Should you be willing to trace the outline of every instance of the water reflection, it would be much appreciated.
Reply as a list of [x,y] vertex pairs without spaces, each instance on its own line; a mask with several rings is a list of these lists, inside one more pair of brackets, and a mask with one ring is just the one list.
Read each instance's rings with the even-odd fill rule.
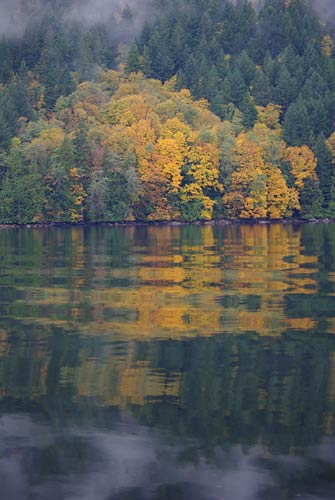
[[321,225],[273,225],[185,226],[26,230],[1,230],[0,237],[0,440],[1,444],[0,473],[6,499],[169,499],[288,500],[335,498],[334,427],[335,405],[335,224]]
[[[227,227],[165,227],[69,229],[18,231],[1,232],[0,252],[3,256],[0,295],[3,314],[28,323],[57,326],[89,335],[117,335],[121,338],[136,339],[140,337],[160,338],[254,331],[262,335],[280,335],[289,329],[307,331],[318,329],[320,320],[311,305],[316,295],[324,314],[322,328],[334,334],[335,320],[333,303],[334,297],[334,249],[334,227],[330,225],[322,228],[285,226],[279,225],[263,226],[231,225]],[[320,297],[320,285],[327,293]]]
[[317,447],[308,449],[303,456],[272,456],[268,449],[260,444],[246,451],[240,446],[236,446],[227,451],[215,448],[207,461],[198,456],[189,461],[191,442],[181,442],[173,446],[153,432],[128,422],[127,426],[118,424],[111,432],[73,428],[54,431],[46,423],[35,422],[28,417],[6,415],[0,419],[0,441],[3,452],[0,461],[0,476],[3,498],[10,500],[61,500],[65,499],[98,500],[145,499],[156,500],[175,499],[215,500],[219,499],[250,500],[310,498],[332,499],[335,491],[332,487],[335,465],[334,461],[335,440],[326,440]]

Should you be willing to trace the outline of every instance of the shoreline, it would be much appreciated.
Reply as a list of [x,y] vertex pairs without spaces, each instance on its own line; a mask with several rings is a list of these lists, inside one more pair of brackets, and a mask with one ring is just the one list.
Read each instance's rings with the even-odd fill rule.
[[313,218],[309,219],[298,219],[235,219],[207,220],[194,221],[190,222],[184,221],[133,221],[111,222],[84,222],[80,223],[62,222],[50,222],[28,223],[21,224],[17,223],[0,223],[0,229],[27,229],[70,228],[80,227],[84,228],[95,227],[133,227],[168,226],[174,227],[191,225],[196,226],[222,226],[234,224],[247,225],[258,225],[287,224],[297,225],[310,223],[311,224],[322,224],[335,223],[335,218],[323,218],[317,219]]

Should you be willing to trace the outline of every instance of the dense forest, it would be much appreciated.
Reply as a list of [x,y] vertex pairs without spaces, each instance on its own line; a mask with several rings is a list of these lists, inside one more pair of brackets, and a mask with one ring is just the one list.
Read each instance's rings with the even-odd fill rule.
[[95,18],[88,8],[77,15],[75,0],[18,2],[10,17],[17,31],[0,26],[3,35],[0,41],[0,223],[180,220],[189,221],[230,218],[263,219],[335,217],[335,70],[334,23],[326,7],[318,14],[306,0],[266,0],[259,2],[212,0],[149,0],[136,3],[111,2],[111,8],[106,11],[106,3],[97,4]]

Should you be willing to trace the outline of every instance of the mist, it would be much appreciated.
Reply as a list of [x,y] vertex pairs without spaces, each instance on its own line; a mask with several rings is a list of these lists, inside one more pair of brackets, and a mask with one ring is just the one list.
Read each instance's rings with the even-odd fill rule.
[[[139,34],[145,22],[151,18],[155,10],[154,5],[154,0],[0,0],[0,36],[13,37],[21,37],[27,27],[46,16],[54,15],[65,22],[77,22],[89,27],[102,23],[119,32],[118,34],[127,41],[132,39]],[[323,22],[333,22],[335,18],[334,0],[305,0],[311,3]],[[258,11],[264,0],[250,0]],[[230,0],[234,3],[238,0]]]
[[19,36],[23,33],[29,22],[29,16],[21,14],[22,0],[2,0],[0,4],[0,35],[5,35],[11,37]]
[[116,25],[120,32],[128,30],[127,35],[131,38],[137,35],[143,26],[144,22],[149,19],[152,11],[152,0],[28,0],[0,0],[0,36],[5,36],[10,38],[21,37],[27,28],[46,17],[54,15],[63,22],[76,22],[90,28],[101,23],[108,25],[112,23],[114,30]]
[[335,13],[334,0],[312,0],[311,2],[313,7],[317,12],[321,19],[326,22],[333,22],[335,19]]
[[97,24],[102,22],[106,22],[112,17],[121,23],[130,22],[134,22],[141,23],[149,15],[151,0],[74,0],[71,7],[65,14],[66,19],[74,20],[84,24],[91,25]]

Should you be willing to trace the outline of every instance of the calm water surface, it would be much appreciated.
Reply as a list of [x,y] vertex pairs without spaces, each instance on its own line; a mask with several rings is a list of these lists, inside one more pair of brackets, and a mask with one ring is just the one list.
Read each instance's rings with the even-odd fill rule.
[[278,225],[232,225],[220,226],[50,228],[46,229],[4,229],[0,233],[0,469],[1,498],[8,500],[319,500],[335,499],[335,224]]

